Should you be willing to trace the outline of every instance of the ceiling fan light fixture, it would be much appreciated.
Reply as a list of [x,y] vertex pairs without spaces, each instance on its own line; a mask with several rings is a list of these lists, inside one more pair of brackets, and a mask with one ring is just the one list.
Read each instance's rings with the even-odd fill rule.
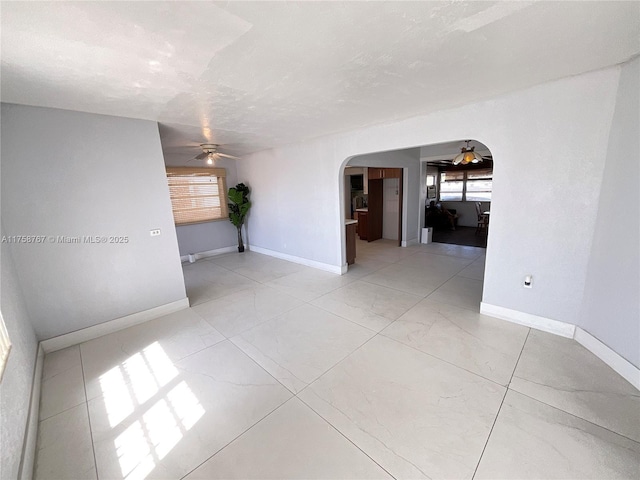
[[469,144],[471,140],[466,140],[466,147],[461,147],[461,153],[456,156],[452,161],[452,165],[466,165],[470,163],[479,163],[483,161],[482,157],[474,151],[475,147],[474,146],[470,147]]
[[213,152],[209,152],[207,158],[207,164],[209,165],[213,165],[215,161],[215,155]]

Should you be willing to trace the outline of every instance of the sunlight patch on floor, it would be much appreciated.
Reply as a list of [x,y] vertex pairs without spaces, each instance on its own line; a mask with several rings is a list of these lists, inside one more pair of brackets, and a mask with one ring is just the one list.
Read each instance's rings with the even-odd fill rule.
[[144,480],[155,468],[158,462],[168,454],[205,413],[203,408],[185,381],[180,381],[177,370],[159,343],[154,342],[104,374],[99,378],[110,427],[114,429],[124,428],[123,432],[115,438],[114,445],[119,461],[123,480]]

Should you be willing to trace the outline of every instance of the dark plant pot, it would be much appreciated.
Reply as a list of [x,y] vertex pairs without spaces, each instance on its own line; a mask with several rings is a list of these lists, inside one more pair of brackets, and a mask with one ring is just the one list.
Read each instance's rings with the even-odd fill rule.
[[240,225],[241,226],[237,227],[238,239],[238,249],[239,253],[245,252],[244,251],[245,249],[242,236],[242,232],[241,230],[242,226]]

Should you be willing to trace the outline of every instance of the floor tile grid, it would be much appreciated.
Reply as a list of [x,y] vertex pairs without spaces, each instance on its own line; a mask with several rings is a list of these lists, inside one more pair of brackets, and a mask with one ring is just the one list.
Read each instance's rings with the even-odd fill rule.
[[476,474],[485,452],[488,443],[500,415],[500,413],[504,404],[504,401],[509,391],[509,386],[521,357],[528,338],[530,331],[529,331],[524,341],[519,355],[513,370],[509,384],[506,389],[499,408],[497,412],[492,426],[486,440],[481,454],[474,470],[473,479]]
[[531,400],[546,406],[570,416],[581,420],[592,425],[597,428],[605,430],[615,435],[617,435],[639,445],[640,443],[636,439],[632,438],[624,433],[613,429],[595,422],[575,412],[571,412],[550,403],[546,401],[531,395],[509,387],[507,390],[514,392]]
[[[191,473],[199,468],[208,461],[226,448],[248,432],[255,426],[260,423],[275,412],[282,407],[293,398],[296,396],[292,395],[289,399],[285,400],[282,404],[279,405],[274,408],[265,415],[252,424],[243,431],[229,441],[218,449],[208,457],[199,464],[185,474],[179,479],[181,480],[188,477]],[[268,374],[270,373],[264,369],[252,359],[247,355],[242,352],[242,350],[238,349],[241,352]],[[280,382],[272,376],[279,384]]]
[[82,351],[83,350],[79,349],[80,359],[80,363],[82,371],[83,386],[85,397],[85,407],[88,420],[90,438],[91,438],[94,467],[96,474],[96,478],[99,478],[98,473],[95,446],[93,439],[94,438],[92,428],[91,417],[89,411],[89,405],[85,379],[84,368],[82,355]]
[[[346,317],[335,313],[329,312],[349,322],[372,331],[376,333],[372,337],[363,343],[341,359],[336,363],[323,372],[311,382],[306,385],[303,389],[296,393],[292,392],[295,396],[297,396],[316,380],[321,377],[341,363],[354,353],[361,348],[378,335],[381,335],[394,341],[398,341],[387,336],[383,333],[385,329],[381,331],[376,331],[364,325],[358,323]],[[498,383],[479,374],[447,360],[441,358],[432,354],[420,350],[410,345],[405,345],[421,353],[437,359],[455,367],[466,371],[472,374],[482,378],[493,382],[499,385]],[[444,281],[428,295],[426,295],[423,299],[427,298],[439,288],[457,275],[463,270],[468,267],[463,267],[456,273]],[[224,336],[230,340],[235,337],[239,336],[243,333],[262,324],[272,320],[273,319],[267,319],[248,328],[242,332],[240,332],[235,335],[228,337]],[[289,390],[289,388],[268,372],[275,380]],[[479,253],[477,257],[469,262],[472,263],[482,256],[484,253]],[[419,253],[423,253],[423,250],[418,249],[412,254],[408,256],[411,256]],[[407,258],[406,256],[401,258],[392,263],[397,263]],[[401,290],[391,287],[384,287],[394,290],[405,293]],[[366,276],[365,276],[358,279],[362,281],[366,281]],[[343,287],[337,287],[329,292],[327,294],[332,292]],[[262,368],[262,366],[252,358],[252,361]],[[216,265],[220,268],[231,271],[228,269],[219,265]],[[511,376],[512,378],[515,371],[515,367],[517,366],[517,361]],[[210,260],[216,257],[207,257],[207,259],[202,260]],[[311,305],[312,302],[304,301],[304,303]],[[452,255],[440,254],[441,256],[450,256]],[[431,254],[439,255],[439,254],[428,252]],[[527,341],[525,341],[522,348],[523,348]],[[282,314],[273,317],[276,318]],[[409,268],[415,268],[410,266],[409,266]],[[318,306],[319,309],[323,307]],[[240,275],[240,273],[234,272]],[[394,323],[392,321],[390,325]],[[265,283],[259,282],[260,283],[264,284]],[[522,352],[521,349],[520,356]]]
[[[568,412],[563,409],[538,399],[533,396],[524,394],[510,388],[517,368],[521,362],[521,358],[528,342],[530,342],[530,330],[526,336],[523,343],[509,381],[507,385],[507,388],[495,416],[489,433],[483,447],[482,452],[475,467],[474,476],[475,476],[482,462],[482,460],[485,454],[485,450],[489,444],[495,426],[500,420],[500,415],[503,410],[503,405],[510,389],[530,399],[534,402],[551,407],[553,409],[564,414],[580,419],[595,426],[606,430],[614,434],[628,439],[637,444],[638,442],[614,430],[602,426],[586,419],[582,418],[582,416]],[[244,435],[259,423],[281,408],[295,397],[299,397],[297,396],[307,389],[304,387],[301,391],[285,400],[243,431],[215,452],[202,463],[204,463],[216,455],[223,450],[229,445]],[[383,328],[383,330],[374,334],[374,335],[352,351],[343,358],[317,377],[316,380],[311,381],[307,386],[311,385],[318,379],[327,374],[331,370],[337,367],[345,361],[352,355],[353,355],[378,335],[385,337]],[[380,464],[368,455],[345,435],[340,432],[333,424],[321,415],[300,398],[300,401],[304,403],[309,408],[319,417],[321,418],[343,437],[353,445],[381,468]],[[404,344],[404,346],[408,346],[412,349],[449,364],[466,371],[486,380],[488,379],[477,373],[471,372],[468,370],[453,363],[449,362],[427,352],[422,351],[411,346],[402,343],[394,339],[390,339],[395,341],[394,343]],[[265,369],[259,363],[239,349],[243,354],[243,356],[248,357],[262,370],[266,372],[271,377],[279,384],[282,385],[282,383]],[[85,401],[88,397],[86,387],[86,383],[83,384]],[[84,373],[84,367],[81,362],[83,383],[85,378]],[[92,444],[94,459],[95,464],[95,448]],[[338,315],[336,315],[346,320],[350,320]],[[309,304],[310,302],[304,300],[304,303]],[[80,356],[80,360],[82,363],[82,356]],[[91,430],[91,425],[89,422],[89,427]],[[396,260],[395,263],[396,263],[401,260]],[[87,404],[85,403],[85,408],[87,408]],[[208,347],[204,347],[203,349],[210,348]],[[93,440],[93,433],[91,433],[92,437]],[[195,352],[190,355],[196,354]],[[191,473],[189,472],[187,476]]]
[[[370,459],[391,476],[393,476],[374,459],[348,437],[338,429],[334,425],[315,410],[302,399],[299,395],[303,392],[318,379],[325,375],[330,371],[338,366],[376,337],[382,333],[369,329],[374,332],[373,336],[364,342],[326,370],[316,377],[316,379],[309,383],[299,391],[296,393],[292,393],[292,398],[295,397],[301,401],[317,415],[325,421],[331,428],[339,433],[343,437],[353,445],[366,456]],[[235,441],[251,430],[257,423],[259,423],[277,410],[277,409],[282,407],[286,402],[281,405],[267,414],[267,415],[233,439],[227,444],[222,448],[217,451],[201,464],[197,466],[183,478],[186,478],[192,472],[196,470],[203,464],[213,457],[227,446]],[[287,387],[263,367],[256,361],[248,355],[243,352],[246,356],[250,358],[257,366],[263,369],[279,383],[286,388]],[[336,315],[341,318],[361,327],[366,328],[368,327],[359,324],[351,320],[340,315]],[[420,351],[412,347],[411,348],[422,354],[426,354],[441,361],[443,360],[433,356]],[[404,256],[406,257],[399,258],[393,262],[388,263],[396,263],[403,259],[408,257]],[[250,328],[253,328],[260,324],[270,321],[269,319],[255,325]],[[445,362],[455,367],[462,368],[456,365],[449,362]],[[229,337],[230,339],[235,337],[241,335],[241,333],[237,333],[239,334]],[[416,252],[410,255],[413,255],[421,252],[421,250],[416,250]],[[477,374],[472,372],[469,372],[479,377],[484,378]],[[334,289],[330,291],[336,290],[342,287],[337,287]],[[367,277],[365,276],[360,279],[361,281]],[[443,284],[447,282],[450,278],[443,282]],[[219,265],[217,266],[221,268],[226,268]],[[307,304],[312,304],[309,302],[303,302]],[[452,279],[457,273],[451,276]],[[461,270],[462,270],[467,267],[462,267]],[[394,289],[390,287],[386,288]],[[402,291],[395,289],[393,290]],[[395,342],[397,340],[392,340]],[[243,349],[238,349],[241,351]],[[238,274],[242,275],[241,273]]]
[[[76,405],[73,405],[45,418],[39,418],[39,424],[54,417],[64,414],[70,410],[82,406],[85,411],[88,422],[91,441],[91,447],[93,459],[93,468],[97,478],[97,472],[95,452],[93,441],[93,435],[91,429],[91,419],[88,408],[88,398],[86,388],[84,372],[84,367],[82,361],[82,355],[80,350],[78,347],[78,353],[80,361],[80,366],[82,378],[82,387],[84,398],[83,402]],[[34,471],[34,478],[39,478],[38,465],[36,460]],[[35,448],[38,450],[42,447],[39,445]]]
[[[379,335],[388,338],[382,333],[384,330],[377,332],[374,335],[352,351],[322,373],[314,380],[308,384],[296,393],[292,392],[293,397],[297,398],[301,401],[316,414],[348,441],[352,444],[365,455],[373,461],[384,470],[392,476],[387,470],[348,437],[338,429],[327,419],[314,409],[299,396],[316,381],[338,366],[345,361],[368,343]],[[499,385],[498,383],[474,372],[473,372],[451,362],[440,358],[436,356],[420,350],[412,346],[403,344],[394,339],[389,339],[395,342],[399,343],[412,349],[424,355],[427,355],[438,360],[465,371],[485,380],[488,380]],[[447,257],[452,256],[443,253],[429,252],[425,252],[421,249],[416,249],[415,252],[409,255],[400,257],[392,261],[389,261],[390,264],[396,264],[419,253],[427,253]],[[222,448],[212,455],[204,463],[221,451],[228,445],[232,443],[245,434],[250,431],[252,427],[266,418],[284,405],[284,403],[277,408],[273,410],[267,415],[239,435]],[[469,266],[467,265],[462,267],[455,273],[441,283],[429,294],[423,297],[423,299],[427,298],[440,287],[455,277],[466,268]],[[508,390],[508,388],[506,388],[499,407],[496,413],[491,429],[492,430],[498,417]],[[341,315],[335,314],[341,318],[364,328],[368,328]],[[470,258],[469,265],[481,258],[483,254],[479,253],[476,257]],[[483,453],[489,440],[491,433],[489,433],[483,447]],[[519,353],[518,362],[526,343],[526,338]],[[481,454],[476,465],[476,471],[482,459],[482,454]],[[272,375],[265,369],[277,382],[286,387],[277,378]],[[518,363],[516,361],[511,377],[512,378]],[[366,278],[368,274],[358,279],[366,282]],[[252,360],[255,364],[261,368],[263,368],[258,362],[253,359]],[[330,293],[335,290],[342,288],[338,286],[325,294]],[[400,292],[404,291],[391,287],[385,287]],[[308,300],[303,303],[312,304]],[[269,319],[254,326],[267,322]],[[241,335],[240,333],[229,338]],[[235,273],[241,275],[243,273],[234,272]],[[407,266],[411,269],[416,267]],[[200,465],[193,469],[194,470],[200,467]],[[226,268],[219,265],[217,267]],[[375,256],[375,252],[371,253]],[[258,282],[263,284],[263,282]]]
[[[470,265],[478,259],[476,257],[476,260],[472,260],[469,264],[463,267],[458,271],[449,277],[441,283],[428,294],[424,296],[421,296],[423,300],[428,298],[432,295],[439,289],[454,278],[460,275],[460,273],[466,269]],[[385,287],[390,289],[405,293],[410,293],[415,296],[417,294],[413,292],[405,292],[400,289],[385,285]],[[378,285],[378,284],[367,281],[367,277],[374,274],[373,273],[359,278],[359,280],[369,283],[373,285]],[[408,268],[416,269],[420,269],[420,267],[414,267],[410,265],[402,265]],[[473,309],[470,309],[464,305],[460,305],[461,308],[465,308],[474,311],[477,311]],[[393,263],[398,263],[401,261],[399,260]],[[444,256],[449,256],[447,255],[441,255]],[[465,276],[464,278],[469,278]]]
[[[455,363],[437,356],[431,353],[423,351],[411,345],[406,344],[384,334],[384,330],[383,330],[373,337],[369,341],[379,335],[387,339],[391,340],[420,353],[428,356],[448,364],[454,367],[495,384],[508,390],[510,387],[501,384],[476,372],[475,372]],[[512,372],[512,378],[515,371],[515,367],[517,367],[517,361]],[[522,347],[524,349],[524,342]],[[522,353],[522,349],[520,353]]]
[[[305,402],[299,395],[309,387],[314,382],[312,382],[296,393],[291,392],[291,397],[275,408],[242,432],[194,468],[181,478],[181,480],[187,478],[193,472],[199,468],[220,452],[246,434],[255,426],[284,406],[294,398],[299,400],[328,425],[356,448],[393,478],[395,478],[374,459],[364,451],[348,437],[345,435],[330,422]],[[347,355],[316,378],[314,381],[323,376],[331,370],[349,358],[353,354],[377,336],[378,335],[374,335]],[[277,382],[290,392],[289,389],[267,370],[255,360],[248,355],[238,347],[235,347],[244,355],[273,378]]]
[[[229,445],[247,433],[256,425],[280,408],[293,398],[297,398],[305,405],[316,415],[326,422],[329,426],[353,445],[392,477],[395,478],[391,473],[346,435],[335,426],[319,412],[301,398],[301,395],[315,382],[347,360],[353,355],[378,336],[384,337],[405,347],[408,347],[422,355],[426,355],[435,359],[446,363],[454,367],[465,371],[473,375],[496,384],[501,387],[504,387],[496,382],[455,364],[408,345],[403,344],[394,339],[385,336],[382,332],[378,332],[321,374],[313,381],[296,393],[292,393],[292,397],[266,415],[259,421],[254,424],[232,440],[224,447],[220,449],[210,457],[192,470],[194,471]],[[509,389],[505,387],[505,392],[501,401],[500,406],[496,412],[491,431],[497,420],[505,398]],[[489,432],[483,448],[483,454],[492,432]],[[518,362],[526,343],[526,338],[518,358]],[[476,471],[482,459],[481,454],[476,465]],[[263,368],[259,363],[251,359],[258,367]],[[286,388],[277,378],[272,376],[272,377]],[[514,372],[517,365],[517,361],[514,367]],[[184,478],[188,477],[189,473]],[[271,374],[265,369],[267,373]]]
[[[268,286],[268,283],[252,279],[243,274],[222,266],[217,264],[216,265],[217,267],[228,271],[231,273],[242,276],[250,280],[256,281],[258,283],[262,285]],[[449,281],[457,275],[469,265],[463,267],[457,272],[437,286],[430,294],[421,298],[428,298],[436,290]],[[249,327],[247,329],[237,333],[237,334],[230,337],[225,335],[225,337],[229,339],[236,336],[241,334],[246,331],[254,327],[271,320],[271,318],[268,318]],[[396,261],[387,262],[391,264],[398,263],[406,258],[419,253],[425,253],[417,248],[415,252],[403,257],[397,259]],[[197,305],[201,305],[211,301],[217,300],[231,294],[231,292],[228,294],[226,294],[220,297],[205,300]],[[322,296],[330,293],[343,287],[341,286],[336,286],[336,287],[328,291],[324,294]],[[365,328],[371,329],[363,325],[356,323],[349,319],[339,315],[342,318]],[[372,274],[368,274],[358,278],[358,280],[367,282],[366,277]],[[401,292],[406,293],[405,291],[389,286],[384,287]],[[207,257],[200,260],[207,261],[211,261],[217,257]],[[474,260],[470,260],[470,264],[476,260],[484,254],[480,253]],[[302,300],[304,303],[311,304],[311,302]],[[446,257],[451,255],[440,254],[440,255]],[[431,254],[439,255],[439,254],[428,252]],[[183,263],[183,265],[189,265],[189,263]],[[414,268],[415,267],[407,266],[410,268]],[[202,317],[206,322],[206,318]],[[290,310],[297,307],[292,307]],[[304,268],[310,268],[309,266]],[[211,282],[206,282],[213,284]],[[221,332],[223,335],[225,334]]]
[[[249,431],[255,426],[284,405],[290,400],[296,396],[292,393],[291,396],[279,405],[274,408],[265,415],[256,421],[236,436],[222,446],[214,452],[202,462],[184,475],[180,479],[187,477],[188,475],[228,446]],[[226,341],[230,343],[239,352],[276,381],[276,382],[289,391],[282,383],[253,359],[227,339]],[[89,424],[92,442],[92,447],[94,458],[94,467],[96,470],[96,475],[98,479],[100,478],[97,472],[97,466],[93,433],[91,429],[91,418],[88,409],[88,402],[84,402],[87,409],[87,415],[89,419]],[[215,345],[209,345],[182,358],[181,361],[186,359],[214,346]],[[83,383],[84,381],[84,373],[83,375]],[[86,394],[86,386],[85,388],[85,396]]]

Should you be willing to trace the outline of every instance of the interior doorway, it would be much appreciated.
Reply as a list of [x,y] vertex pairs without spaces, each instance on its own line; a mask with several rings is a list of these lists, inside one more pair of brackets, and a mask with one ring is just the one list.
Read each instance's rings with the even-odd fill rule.
[[[424,209],[423,228],[430,228],[433,242],[486,248],[490,229],[491,201],[493,186],[493,157],[489,149],[478,141],[470,140],[425,146],[421,150],[421,180],[425,194],[421,199]],[[468,154],[468,159],[460,159]]]

